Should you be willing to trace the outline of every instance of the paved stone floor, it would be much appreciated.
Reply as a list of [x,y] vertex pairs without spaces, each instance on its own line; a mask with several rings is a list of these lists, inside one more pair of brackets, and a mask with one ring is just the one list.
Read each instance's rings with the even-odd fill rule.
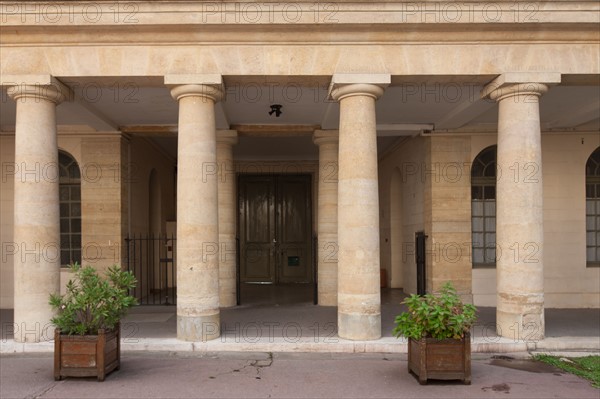
[[[337,315],[335,307],[315,306],[312,301],[312,291],[310,286],[248,286],[243,288],[242,305],[221,310],[221,337],[202,345],[176,340],[176,306],[136,306],[122,321],[123,351],[245,351],[300,352],[405,352],[407,347],[391,336],[395,316],[404,310],[400,303],[404,297],[402,290],[382,289],[382,340],[359,342],[341,340],[337,335]],[[498,337],[495,328],[495,307],[478,307],[478,321],[472,330],[474,352],[494,352],[545,350],[600,350],[600,309],[546,309],[546,340],[530,345],[522,339],[507,339]],[[22,352],[48,352],[53,350],[51,344],[34,344],[23,347],[12,342],[13,322],[12,310],[1,310],[0,315],[2,334],[1,353]]]
[[[4,354],[0,356],[0,398],[201,398],[205,397],[362,398],[600,398],[600,392],[584,380],[530,360],[527,351],[515,354],[473,353],[472,385],[466,386],[458,382],[434,381],[423,387],[407,372],[406,353],[385,353],[390,346],[379,346],[381,353],[330,353],[337,341],[336,308],[313,306],[311,292],[291,288],[277,293],[271,288],[250,287],[241,306],[221,310],[223,336],[214,345],[202,346],[176,340],[176,309],[172,306],[141,306],[134,308],[122,323],[124,344],[121,369],[108,376],[105,382],[99,383],[92,379],[70,379],[54,382],[52,371],[52,344],[45,344],[42,349],[48,353],[28,353]],[[546,309],[547,336],[552,337],[570,337],[570,343],[586,340],[598,347],[595,341],[600,341],[600,311],[596,309]],[[382,342],[397,342],[391,335],[394,316],[401,311],[402,292],[398,290],[382,290]],[[479,323],[473,331],[480,338],[485,334],[494,340],[494,308],[479,308]],[[3,309],[0,314],[2,324],[3,344],[11,339],[12,311]],[[293,339],[299,334],[305,340],[331,344],[318,347],[298,347]],[[288,336],[278,353],[260,348],[269,348],[269,334],[276,340]],[[239,338],[246,343],[247,352],[236,352],[241,345],[227,348],[228,343]],[[286,348],[293,350],[313,349],[323,353],[287,353]],[[358,352],[359,345],[337,350]],[[262,338],[262,347],[253,341],[259,334]],[[151,350],[161,347],[161,353]],[[142,345],[135,349],[136,341]]]
[[4,355],[0,357],[0,397],[5,398],[259,398],[518,398],[600,398],[600,390],[593,388],[589,382],[546,365],[534,362],[516,355],[498,357],[474,354],[472,365],[472,385],[467,386],[458,381],[433,381],[422,387],[407,370],[406,356],[401,354],[335,354],[245,353],[162,353],[142,352],[123,354],[121,369],[112,373],[101,383],[92,378],[70,378],[60,381],[53,381],[51,354],[32,354]]

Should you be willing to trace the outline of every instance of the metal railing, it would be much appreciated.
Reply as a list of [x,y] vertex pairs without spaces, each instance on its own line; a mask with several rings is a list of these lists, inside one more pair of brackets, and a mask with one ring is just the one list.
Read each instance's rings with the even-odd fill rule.
[[125,238],[127,270],[132,271],[139,282],[130,294],[136,297],[140,305],[175,305],[177,296],[176,249],[176,238],[173,236],[147,234]]

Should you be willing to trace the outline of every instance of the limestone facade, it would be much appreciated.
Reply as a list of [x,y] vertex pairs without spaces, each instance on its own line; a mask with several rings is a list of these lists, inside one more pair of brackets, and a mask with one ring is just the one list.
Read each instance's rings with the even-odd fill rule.
[[[41,341],[51,313],[46,304],[48,293],[58,291],[68,276],[57,257],[60,232],[58,180],[31,165],[55,165],[59,148],[78,162],[81,178],[81,261],[101,267],[126,263],[125,239],[139,233],[164,234],[176,221],[178,339],[196,341],[219,337],[219,308],[236,305],[236,240],[238,233],[237,177],[243,174],[309,174],[312,180],[310,224],[316,244],[318,299],[322,306],[337,306],[339,337],[356,340],[377,339],[381,336],[380,272],[386,270],[387,285],[414,294],[417,282],[414,241],[416,232],[426,233],[426,285],[428,292],[451,280],[466,299],[482,306],[496,306],[498,334],[509,337],[543,339],[545,307],[599,307],[600,268],[585,256],[595,246],[587,209],[585,164],[600,144],[600,130],[598,4],[589,2],[534,2],[527,8],[507,2],[489,5],[470,1],[454,4],[426,2],[349,2],[340,0],[329,3],[175,2],[166,1],[119,4],[80,2],[71,6],[18,2],[0,5],[2,113],[0,132],[2,173],[0,206],[2,243],[0,308],[15,308],[16,341]],[[497,164],[504,174],[496,176],[493,219],[497,259],[493,267],[474,267],[472,248],[473,221],[471,167],[479,152],[497,145]],[[273,115],[275,105],[282,105],[282,115]]]

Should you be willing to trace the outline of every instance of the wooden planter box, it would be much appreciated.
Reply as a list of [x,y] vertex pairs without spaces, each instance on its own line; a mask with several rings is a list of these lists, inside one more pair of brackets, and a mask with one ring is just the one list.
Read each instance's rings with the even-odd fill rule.
[[408,349],[408,371],[414,373],[418,378],[420,385],[426,384],[428,379],[453,380],[462,380],[464,384],[470,385],[471,381],[471,360],[470,335],[467,334],[463,339],[456,339],[438,340],[431,338],[423,338],[419,340],[410,339]]
[[88,335],[84,336],[76,335],[67,335],[61,334],[59,329],[55,329],[54,374],[55,380],[59,380],[63,377],[97,377],[98,381],[104,381],[106,375],[114,370],[118,370],[120,366],[120,329],[118,324],[114,330],[100,330],[98,335]]

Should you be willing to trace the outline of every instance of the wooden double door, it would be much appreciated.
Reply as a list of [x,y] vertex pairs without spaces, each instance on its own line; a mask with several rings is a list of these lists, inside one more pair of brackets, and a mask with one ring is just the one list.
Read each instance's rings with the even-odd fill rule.
[[240,175],[238,188],[239,198],[240,266],[239,277],[241,283],[313,283],[311,193],[311,175]]

